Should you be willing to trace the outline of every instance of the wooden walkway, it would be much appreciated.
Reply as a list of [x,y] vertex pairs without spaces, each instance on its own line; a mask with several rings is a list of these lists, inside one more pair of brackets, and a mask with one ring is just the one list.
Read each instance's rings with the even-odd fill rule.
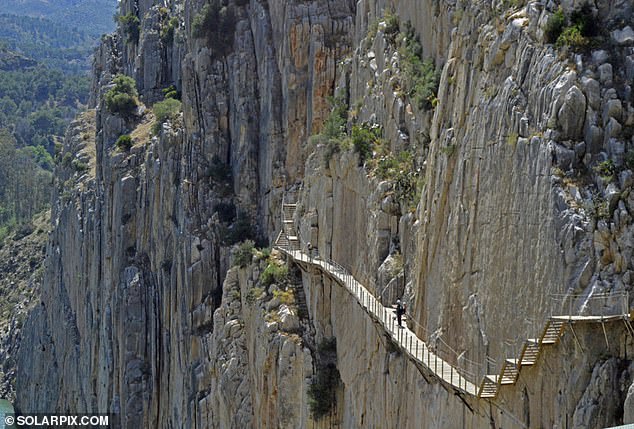
[[445,386],[455,391],[479,398],[493,399],[497,396],[502,386],[516,384],[522,367],[535,364],[546,346],[557,344],[566,327],[574,323],[593,322],[605,322],[623,319],[630,330],[630,317],[626,314],[603,316],[554,316],[547,320],[539,338],[530,338],[525,342],[517,359],[506,359],[502,364],[500,374],[486,375],[477,384],[477,375],[448,362],[436,354],[433,348],[429,346],[404,324],[400,328],[395,319],[393,308],[385,306],[344,268],[335,262],[306,254],[300,248],[300,241],[294,227],[294,216],[296,204],[282,204],[283,227],[274,246],[298,264],[316,268],[341,285],[352,295],[374,321],[379,324],[403,353],[416,364],[423,367]]

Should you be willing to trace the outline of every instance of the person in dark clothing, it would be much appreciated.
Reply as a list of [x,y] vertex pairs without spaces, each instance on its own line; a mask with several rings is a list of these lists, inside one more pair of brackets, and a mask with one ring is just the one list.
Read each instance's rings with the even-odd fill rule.
[[402,328],[402,317],[405,312],[405,308],[404,306],[399,299],[398,301],[397,299],[396,309],[396,313],[398,324],[398,326]]

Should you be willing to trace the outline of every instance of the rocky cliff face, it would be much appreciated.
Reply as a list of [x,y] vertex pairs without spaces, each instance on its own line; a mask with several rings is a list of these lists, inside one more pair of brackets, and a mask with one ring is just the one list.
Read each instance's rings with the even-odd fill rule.
[[[517,352],[518,341],[534,335],[547,315],[564,310],[553,303],[552,294],[568,295],[566,306],[582,311],[597,293],[632,290],[631,194],[634,111],[631,105],[634,52],[626,24],[633,25],[630,3],[597,1],[589,13],[607,28],[601,46],[581,52],[545,43],[549,17],[556,13],[558,2],[328,1],[293,2],[252,0],[231,2],[121,1],[121,13],[140,17],[138,42],[123,29],[104,39],[95,57],[92,109],[70,127],[56,175],[56,194],[40,305],[31,311],[19,353],[17,407],[23,411],[66,410],[120,412],[123,427],[318,427],[335,423],[345,427],[497,427],[597,427],[631,421],[632,339],[622,324],[609,324],[605,339],[601,326],[581,328],[546,354],[547,366],[530,367],[517,384],[493,402],[457,397],[402,355],[344,290],[314,272],[291,271],[290,279],[263,280],[271,261],[264,256],[230,269],[233,242],[246,238],[269,243],[280,227],[280,204],[284,190],[294,186],[299,197],[297,220],[302,240],[348,268],[374,293],[403,295],[412,312],[411,326],[427,341],[442,340],[468,361],[483,362]],[[339,382],[332,393],[337,405],[322,420],[311,417],[308,385],[319,372],[319,343],[335,336]],[[118,72],[134,77],[143,104],[128,119],[107,111],[103,95]],[[440,76],[437,92],[423,100],[409,89],[413,59],[429,60]],[[155,127],[153,105],[171,84],[181,93],[183,114]],[[336,95],[346,109],[343,121],[353,141],[325,139],[332,116],[328,96]],[[379,129],[383,139],[366,153],[354,141],[364,128]],[[221,15],[222,29],[200,27],[210,9]],[[412,174],[391,177],[388,162],[402,162]],[[134,140],[130,151],[116,149],[115,140],[126,133]],[[566,17],[582,5],[561,1]],[[417,35],[420,45],[406,45]]]
[[39,304],[38,300],[43,271],[43,261],[46,248],[47,235],[49,231],[50,213],[45,213],[36,217],[31,224],[27,224],[14,233],[8,236],[0,245],[0,293],[3,298],[3,305],[0,311],[0,361],[2,365],[0,372],[0,396],[11,401],[15,399],[16,356],[19,349],[22,336],[22,326],[29,312],[34,306]]

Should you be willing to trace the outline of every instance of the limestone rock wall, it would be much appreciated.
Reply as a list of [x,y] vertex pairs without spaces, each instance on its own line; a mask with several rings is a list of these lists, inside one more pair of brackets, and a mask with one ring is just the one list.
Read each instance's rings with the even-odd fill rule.
[[[545,44],[543,29],[557,2],[529,1],[512,9],[504,1],[235,1],[230,48],[222,54],[209,38],[191,35],[203,1],[123,1],[121,14],[134,13],[140,18],[140,41],[131,43],[123,29],[104,39],[96,55],[91,104],[96,110],[68,132],[58,169],[41,304],[29,314],[18,359],[17,408],[23,411],[110,411],[122,415],[122,427],[366,427],[459,427],[579,427],[620,423],[632,418],[624,404],[632,403],[631,339],[620,325],[610,325],[609,344],[603,345],[600,327],[579,329],[577,340],[569,334],[543,358],[549,364],[529,369],[497,402],[464,400],[448,391],[401,355],[345,291],[313,272],[300,274],[309,314],[301,316],[258,282],[265,263],[230,269],[231,251],[225,236],[237,226],[223,221],[222,207],[244,212],[260,241],[272,240],[280,226],[279,208],[284,189],[295,185],[299,195],[297,220],[303,245],[312,242],[320,254],[339,261],[378,294],[391,283],[407,301],[419,334],[425,339],[441,338],[469,359],[479,362],[517,352],[519,341],[533,335],[552,310],[551,293],[584,294],[572,307],[580,309],[592,294],[632,290],[631,166],[627,153],[633,150],[631,88],[634,52],[622,20],[632,16],[629,2],[596,2],[598,18],[612,31],[610,48],[581,55]],[[392,152],[411,148],[425,184],[412,207],[402,207],[393,197],[394,184],[374,176],[351,149],[332,154],[307,139],[319,131],[329,112],[328,95],[340,94],[351,108],[349,120],[379,124]],[[436,108],[423,113],[395,88],[402,71],[398,49],[385,36],[381,21],[387,7],[419,34],[424,58],[432,58],[441,75]],[[314,370],[314,343],[332,336],[337,337],[337,363],[341,376],[337,407],[327,421],[311,421],[305,389]],[[102,97],[118,72],[134,76],[142,103],[129,119],[108,113]],[[171,84],[182,93],[183,113],[153,131],[152,105]],[[180,17],[172,40],[162,37],[167,15]],[[113,145],[121,134],[131,134],[135,143],[128,153]],[[561,2],[567,14],[576,2]],[[367,35],[376,20],[376,35]]]
[[309,416],[307,393],[308,382],[313,373],[312,353],[306,344],[313,344],[311,331],[298,315],[298,308],[294,303],[281,303],[274,291],[286,289],[288,285],[276,284],[268,286],[259,283],[259,276],[266,267],[266,261],[260,261],[245,268],[234,268],[229,271],[224,287],[222,304],[214,314],[215,331],[209,342],[205,344],[208,358],[196,376],[206,380],[209,389],[208,394],[198,402],[197,421],[199,426],[218,428],[232,427],[283,428],[312,427],[314,423]]
[[[536,23],[543,22],[550,12],[531,1],[524,10],[507,17],[504,25],[497,28],[481,20],[491,18],[465,10],[454,34],[440,84],[439,103],[433,121],[425,184],[419,215],[421,222],[418,259],[420,263],[416,306],[422,326],[452,338],[457,347],[482,361],[485,355],[501,355],[505,352],[490,339],[494,338],[523,339],[547,315],[565,310],[553,305],[550,294],[614,292],[631,289],[628,272],[631,266],[629,235],[627,200],[622,199],[628,192],[616,175],[629,175],[628,166],[613,155],[631,144],[631,135],[616,132],[611,123],[627,120],[629,106],[612,115],[608,106],[630,105],[626,70],[614,67],[614,79],[599,76],[609,67],[605,62],[605,51],[594,52],[590,58],[576,56],[577,65],[557,58],[552,46],[540,46],[533,41],[541,35]],[[612,158],[617,170],[611,185],[596,171],[604,160]],[[524,314],[526,324],[508,324],[513,314]],[[604,255],[606,245],[615,253]],[[472,36],[480,28],[477,43]],[[578,310],[581,300],[571,307]],[[613,56],[623,52],[616,47]]]
[[[415,216],[390,219],[381,202],[389,188],[366,178],[356,164],[355,156],[347,152],[322,167],[319,153],[310,162],[300,207],[302,240],[318,243],[319,253],[344,264],[373,290],[379,267],[389,252],[385,243],[397,238],[416,255],[405,260],[414,266],[414,275],[404,272],[414,288],[405,290],[414,303],[415,329],[425,339],[441,338],[466,359],[484,363],[486,358],[516,357],[525,338],[538,336],[548,315],[590,310],[594,294],[631,291],[630,221],[628,203],[630,166],[621,155],[631,150],[631,132],[622,133],[621,123],[631,116],[630,83],[627,67],[608,63],[610,58],[629,58],[632,48],[618,44],[610,51],[600,50],[584,55],[574,55],[571,48],[562,54],[543,44],[543,27],[554,10],[538,2],[528,2],[524,9],[507,10],[494,2],[478,2],[478,7],[458,3],[446,15],[437,8],[435,34],[441,34],[445,16],[450,16],[453,33],[444,55],[435,58],[443,62],[438,104],[429,123],[390,88],[391,76],[398,76],[398,58],[379,29],[374,40],[364,39],[363,29],[357,29],[357,46],[342,93],[350,93],[351,106],[358,97],[363,100],[358,113],[360,120],[374,120],[383,126],[394,151],[428,126],[431,142],[423,153],[425,185]],[[607,418],[619,422],[623,415],[618,408],[590,406],[570,381],[552,375],[553,383],[571,384],[565,405],[535,415],[517,408],[518,421],[543,421],[545,426],[562,425],[575,419],[577,425],[600,426]],[[597,362],[587,363],[622,380],[625,386],[605,394],[622,405],[632,373]],[[614,25],[615,16],[630,17],[627,4],[611,9],[600,1],[595,13],[608,25]],[[601,390],[598,371],[574,381],[587,386],[586,394]],[[357,20],[372,22],[374,2],[359,2]],[[581,362],[598,358],[598,347],[573,357]],[[611,179],[598,172],[605,161],[616,166]],[[529,406],[531,394],[515,397],[509,402]],[[605,311],[619,306],[616,299],[605,299]],[[627,367],[632,357],[621,351],[615,352]],[[496,364],[478,369],[482,374],[499,370]],[[566,15],[580,5],[563,4]],[[419,18],[400,14],[418,24]],[[554,300],[553,293],[570,297]],[[399,2],[387,6],[399,11]],[[412,232],[419,238],[411,244]],[[421,34],[433,30],[417,28]]]
[[[96,108],[83,126],[70,129],[57,171],[52,222],[55,227],[48,246],[41,305],[32,311],[25,327],[25,339],[19,355],[17,408],[24,412],[49,410],[108,411],[122,415],[121,427],[199,427],[240,425],[255,421],[249,403],[271,416],[262,425],[296,427],[307,419],[306,404],[296,393],[305,390],[305,374],[310,368],[310,355],[292,341],[270,338],[271,356],[250,356],[254,373],[252,402],[230,405],[235,398],[222,396],[236,367],[229,367],[227,381],[210,377],[232,345],[225,349],[215,327],[234,318],[229,313],[214,322],[214,311],[221,305],[230,252],[222,236],[227,233],[217,214],[221,203],[245,210],[257,233],[267,239],[274,231],[281,187],[298,177],[303,165],[291,156],[287,166],[285,140],[288,133],[310,134],[301,127],[311,128],[328,109],[325,98],[334,88],[335,56],[347,46],[345,37],[331,46],[331,34],[344,34],[352,23],[353,4],[340,3],[331,7],[324,1],[296,4],[257,2],[237,7],[234,48],[227,56],[218,57],[204,39],[189,38],[191,22],[203,5],[192,2],[122,2],[121,14],[135,13],[140,19],[140,42],[131,42],[123,29],[105,38],[96,55],[91,104]],[[113,77],[120,72],[135,77],[142,104],[128,119],[109,113],[102,99]],[[162,96],[161,90],[172,83],[182,90],[183,115],[153,131],[152,103]],[[161,38],[163,8],[182,19],[169,46]],[[215,181],[211,167],[226,164],[232,173],[229,185]],[[121,134],[131,134],[134,144],[128,153],[113,145]],[[255,371],[263,361],[272,362],[271,379],[256,379]],[[282,81],[286,90],[293,87],[298,101],[282,106]],[[290,378],[293,382],[278,400],[268,400],[263,392],[282,391]],[[256,318],[245,335],[250,339],[260,320]],[[297,366],[286,374],[275,362]],[[245,411],[233,421],[232,409]],[[314,48],[307,55],[304,48],[308,40]],[[289,408],[289,398],[302,406]]]
[[15,232],[4,239],[0,247],[0,293],[3,298],[3,305],[0,312],[0,361],[2,365],[0,369],[0,396],[10,401],[15,401],[15,385],[17,354],[19,350],[22,336],[22,328],[30,310],[39,303],[39,292],[43,275],[43,263],[50,224],[50,213],[46,212],[34,218],[31,224],[24,225]]

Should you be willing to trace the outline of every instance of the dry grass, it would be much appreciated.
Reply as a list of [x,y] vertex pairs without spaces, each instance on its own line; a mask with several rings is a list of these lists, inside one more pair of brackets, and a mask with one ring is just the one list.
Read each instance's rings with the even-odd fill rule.
[[90,176],[94,178],[96,175],[96,109],[89,109],[79,115],[78,119],[83,125],[85,130],[82,134],[81,137],[85,144],[83,148],[78,153],[88,156],[88,172]]
[[140,147],[146,145],[150,140],[152,136],[152,127],[155,121],[154,115],[148,111],[144,116],[142,122],[134,129],[130,135],[133,140],[133,147]]

